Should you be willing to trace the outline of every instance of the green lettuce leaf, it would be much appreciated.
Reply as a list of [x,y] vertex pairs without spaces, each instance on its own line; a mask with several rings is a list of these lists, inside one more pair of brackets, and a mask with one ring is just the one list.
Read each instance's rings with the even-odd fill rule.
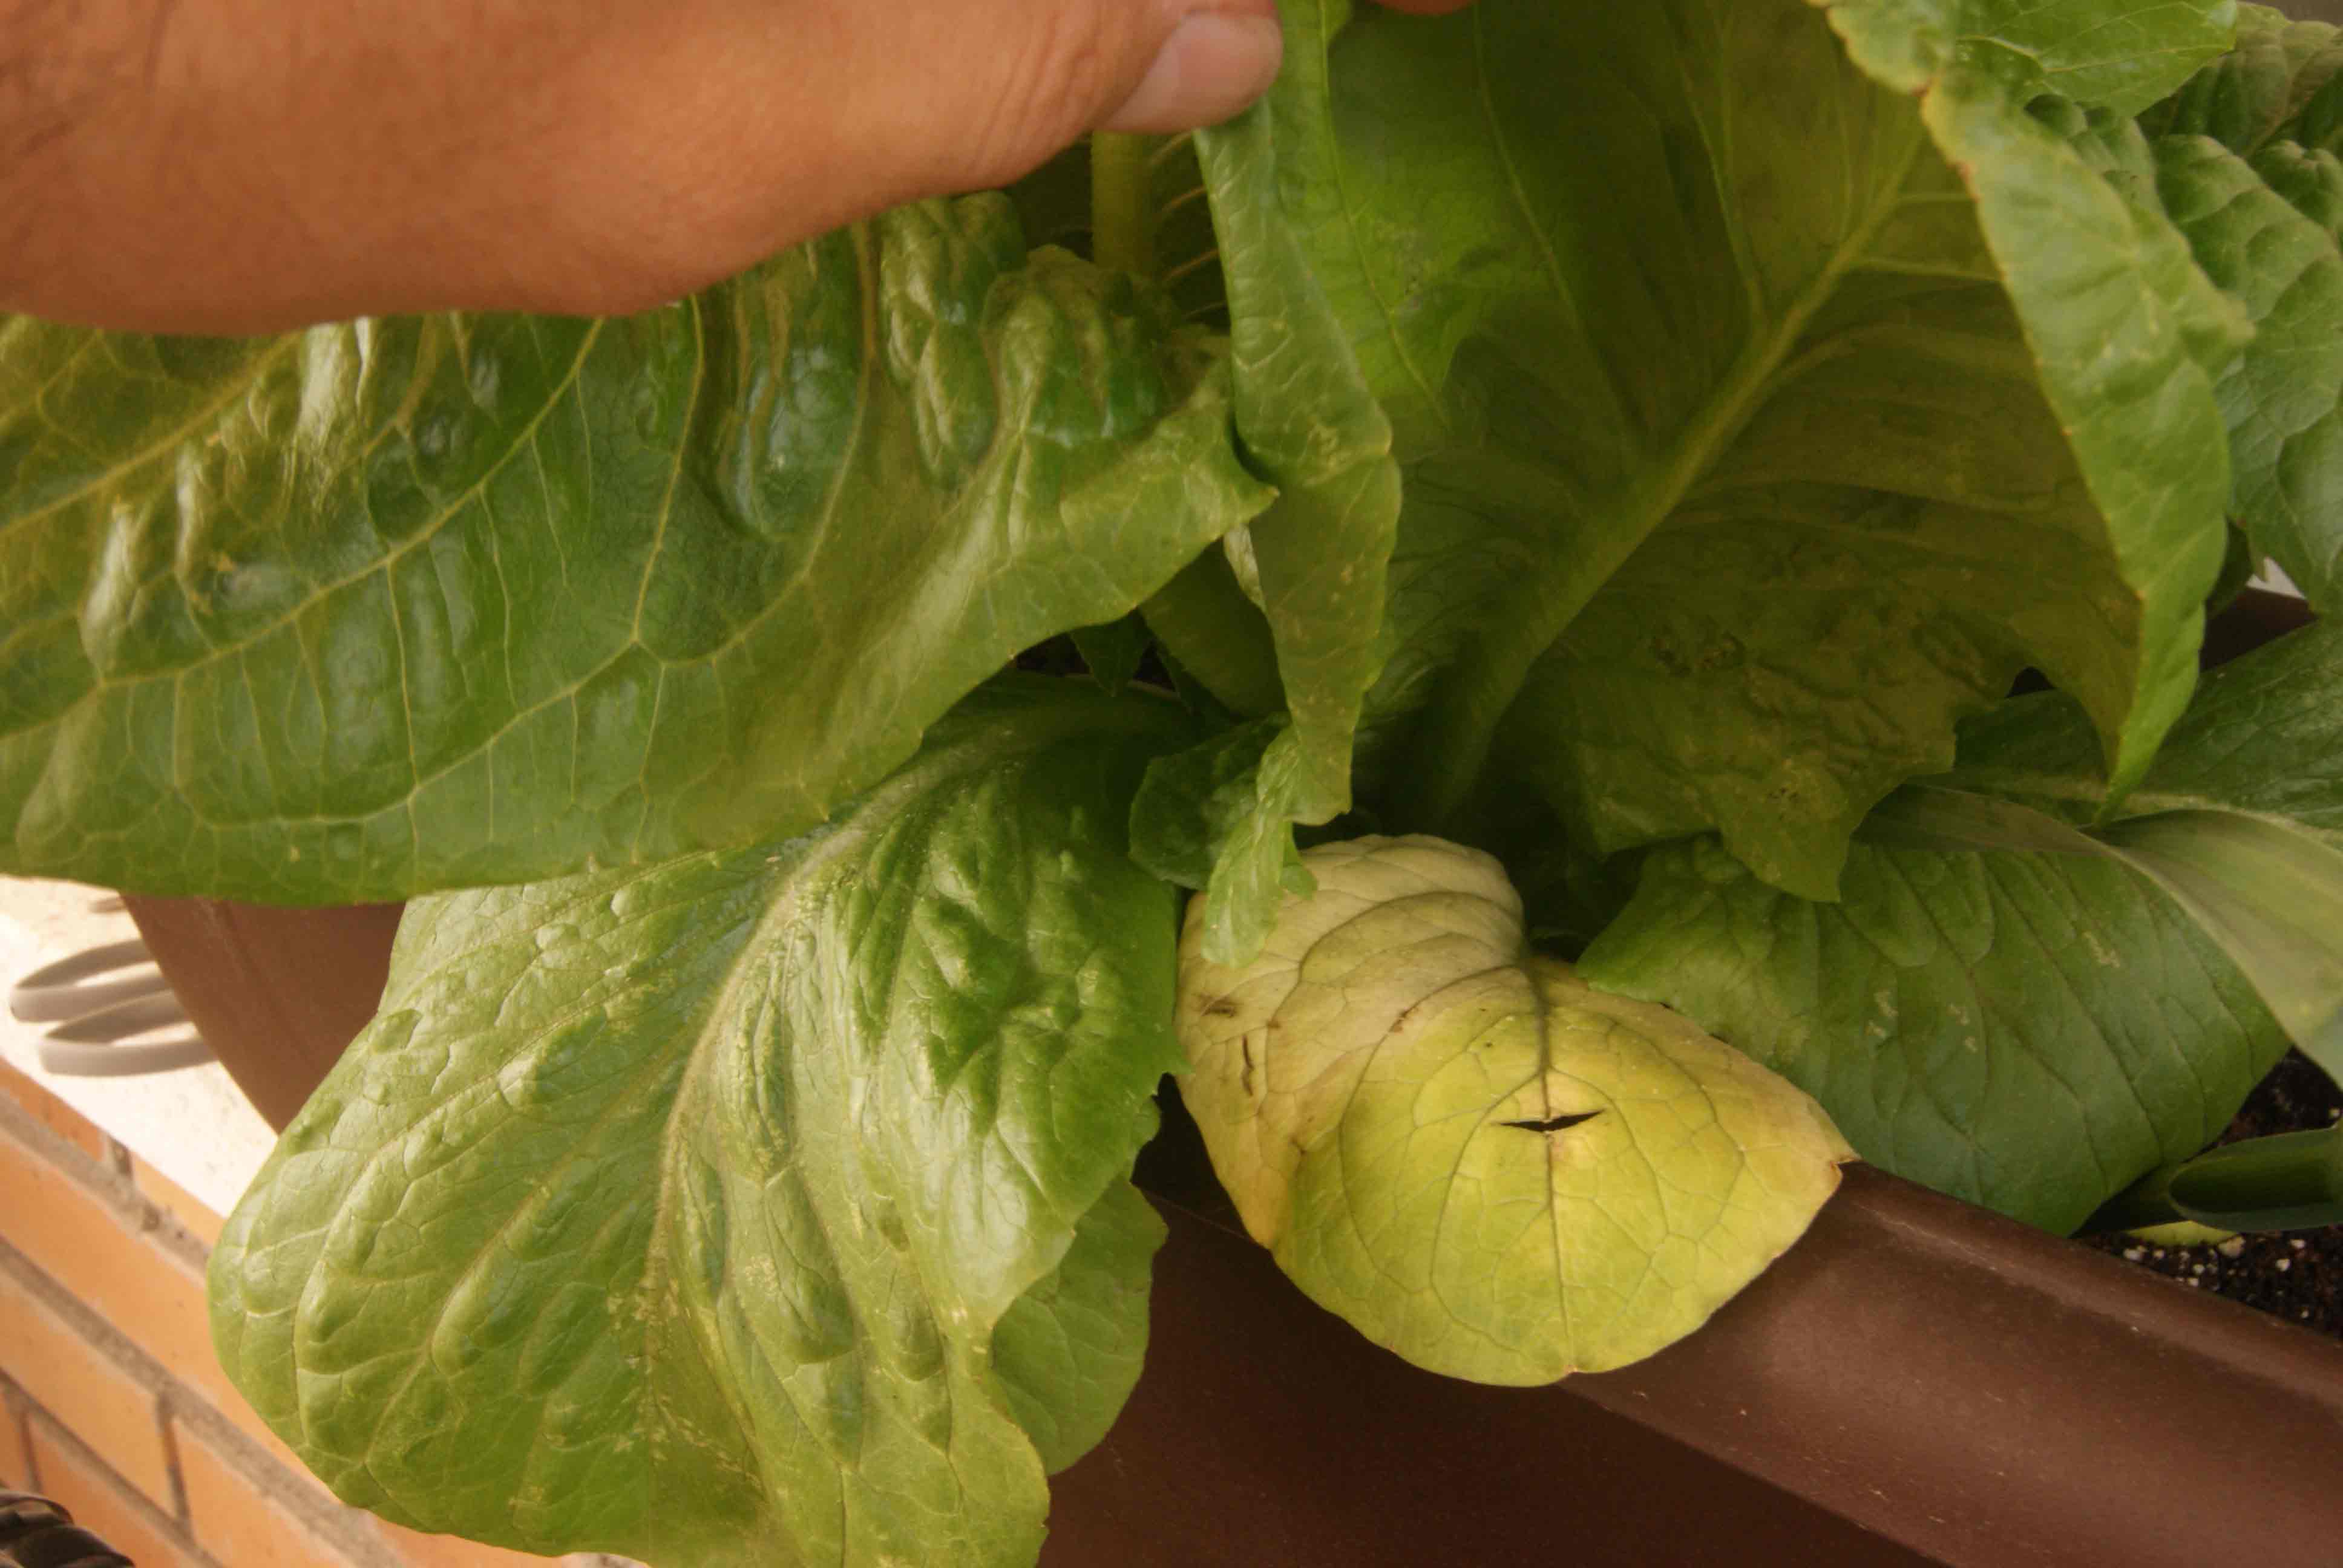
[[[2135,869],[2178,903],[2246,975],[2292,1041],[2330,1072],[2343,1079],[2343,729],[2333,698],[2343,686],[2343,630],[2321,621],[2278,639],[2215,671],[2147,779],[2116,819],[2092,828],[2088,847]],[[2102,817],[2087,759],[2077,756],[2075,714],[2046,695],[2014,703],[1964,732],[1961,769],[1945,782],[1967,795],[1935,789],[1902,819],[1942,818],[1942,802],[1989,802],[2045,816],[2013,824],[1972,807],[1982,837],[2015,829],[2041,838]]]
[[2231,434],[2233,513],[2258,552],[2274,559],[2322,610],[2343,602],[2343,168],[2333,149],[2342,94],[2343,44],[2329,25],[2292,23],[2264,7],[2245,7],[2237,46],[2141,118],[2153,145],[2153,163],[2143,181],[2182,231],[2207,276],[2238,300],[2258,330],[2244,354],[2224,372],[2217,389]]
[[1153,643],[1142,620],[1136,614],[1102,626],[1075,628],[1070,635],[1088,672],[1109,695],[1117,694],[1135,678]]
[[1274,647],[1264,616],[1245,592],[1224,549],[1208,550],[1192,561],[1142,607],[1142,618],[1166,652],[1172,667],[1183,670],[1230,713],[1253,719],[1277,713],[1285,706]]
[[2240,310],[2204,278],[2162,212],[2113,186],[2034,106],[2058,90],[2143,108],[2227,45],[2228,7],[2211,0],[1845,2],[1823,11],[1794,0],[1607,6],[1491,0],[1438,20],[1292,0],[1288,72],[1262,114],[1290,204],[1286,227],[1393,427],[1407,484],[1379,683],[1368,699],[1368,781],[1393,821],[1468,834],[1486,799],[1530,788],[1555,804],[1574,835],[1601,852],[1711,829],[1768,881],[1820,898],[1832,893],[1846,841],[1871,804],[1903,779],[1949,766],[1955,720],[1986,707],[2031,663],[2087,702],[2119,780],[2136,779],[2189,691],[2201,604],[2223,558],[2227,434],[2211,383],[2245,333]]
[[[1317,169],[1304,145],[1323,133],[1287,113],[1322,69],[1305,41],[1294,40],[1277,94],[1228,125],[1197,136],[1196,147],[1211,199],[1230,315],[1232,386],[1238,431],[1249,460],[1281,487],[1277,500],[1247,531],[1244,546],[1258,602],[1271,629],[1292,735],[1295,820],[1322,824],[1349,808],[1354,734],[1363,698],[1380,668],[1385,575],[1400,508],[1400,472],[1391,455],[1392,425],[1355,363],[1346,329],[1313,272],[1301,236],[1331,207],[1336,194],[1312,183]],[[1289,29],[1308,24],[1305,6],[1289,15]]]
[[2074,830],[2104,816],[2107,787],[2090,718],[2072,699],[2053,692],[2015,700],[1963,729],[1960,768],[1914,806],[1892,799],[1851,856],[1841,904],[1813,904],[1768,890],[1710,846],[1672,846],[1648,855],[1634,900],[1581,960],[1594,982],[1674,1007],[1814,1092],[1867,1159],[1906,1176],[2056,1230],[2069,1229],[2136,1178],[2205,1147],[2291,1039],[2323,1060],[2343,1065],[2337,934],[2343,923],[2343,629],[2321,622],[2211,671],[2142,783],[2087,840]]
[[758,1564],[1031,1563],[1041,1541],[1046,1468],[1068,1463],[1104,1431],[1137,1374],[1157,1221],[1125,1180],[1155,1121],[1151,1091],[1173,1066],[1173,897],[1127,859],[1121,824],[1146,757],[1187,738],[1170,704],[1104,699],[1082,684],[1030,678],[989,686],[935,729],[917,760],[813,835],[651,866],[417,901],[406,916],[382,1010],[294,1124],[228,1224],[211,1264],[214,1334],[224,1363],[261,1414],[343,1498],[403,1523],[541,1553],[614,1550],[666,1568]]
[[2059,857],[2083,856],[2127,866],[2168,897],[2244,977],[2288,1040],[2339,1080],[2343,1080],[2343,851],[2290,825],[2232,810],[2187,809],[2128,817],[2085,830],[2016,801],[1916,784],[1888,799],[1865,825],[1865,839],[1885,846],[1938,850],[2017,849]]
[[[2197,695],[2146,779],[2122,803],[2124,818],[2188,811],[2237,812],[2308,835],[2328,847],[2343,851],[2343,624],[2323,621],[2298,629],[2207,673]],[[2104,815],[2107,790],[2085,715],[2059,693],[2042,693],[2013,700],[1963,727],[1958,768],[1941,782],[1954,788],[2024,802],[2067,820],[2088,823]]]
[[2285,1049],[2288,1040],[2243,977],[2187,915],[2141,878],[2107,859],[2023,852],[1951,853],[1854,846],[1836,903],[1809,902],[1765,885],[1709,839],[1650,850],[1633,901],[1581,957],[1581,973],[1596,985],[1673,1008],[1815,1095],[1863,1158],[1897,1174],[2064,1234],[2141,1175],[2208,1144]]
[[1305,1292],[1379,1343],[1431,1370],[1496,1383],[1534,1383],[1635,1361],[1691,1332],[1795,1241],[1835,1186],[1845,1144],[1805,1095],[1664,1010],[1605,994],[1526,947],[1520,903],[1497,862],[1474,850],[1423,838],[1357,839],[1306,852],[1317,891],[1287,900],[1262,956],[1242,969],[1214,963],[1202,952],[1193,905],[1182,947],[1178,1028],[1194,1067],[1182,1091],[1246,1226]]
[[[1286,712],[1273,741],[1253,749],[1254,776],[1239,785],[1225,777],[1230,750],[1195,760],[1150,790],[1169,807],[1202,775],[1213,778],[1213,801],[1175,807],[1186,819],[1210,816],[1209,939],[1222,962],[1248,962],[1272,923],[1293,849],[1293,825],[1326,823],[1351,807],[1353,751],[1363,701],[1384,660],[1385,572],[1397,530],[1401,489],[1389,419],[1364,380],[1299,236],[1331,215],[1336,194],[1313,184],[1312,143],[1325,139],[1317,121],[1291,112],[1312,96],[1295,82],[1324,82],[1323,49],[1312,50],[1307,8],[1289,8],[1285,86],[1247,113],[1193,139],[1213,218],[1231,328],[1236,425],[1249,461],[1281,487],[1270,510],[1229,538],[1228,564],[1199,562],[1149,614],[1172,653],[1241,713]],[[1156,862],[1171,863],[1168,847],[1156,847]]]
[[1238,460],[1219,340],[1179,326],[1169,300],[1052,249],[1026,254],[1006,197],[917,205],[799,247],[754,273],[668,309],[609,321],[458,316],[357,323],[252,342],[116,337],[15,318],[0,330],[0,868],[156,891],[342,902],[626,864],[805,829],[908,759],[927,725],[1025,646],[1126,614],[1272,495]]
[[1307,895],[1312,885],[1295,848],[1292,824],[1302,813],[1306,794],[1299,739],[1290,721],[1281,716],[1233,728],[1200,746],[1153,763],[1133,803],[1131,825],[1132,853],[1139,863],[1170,883],[1201,891],[1193,917],[1203,952],[1216,963],[1242,966],[1257,956],[1273,927],[1281,902],[1288,893]]
[[2137,122],[2151,138],[2206,136],[2247,157],[2274,143],[2289,142],[2313,150],[2329,147],[2338,128],[2336,109],[2343,106],[2343,48],[2336,28],[2325,22],[2294,21],[2269,6],[2247,4],[2237,6],[2234,37],[2227,52],[2197,71],[2167,96],[2140,112]]

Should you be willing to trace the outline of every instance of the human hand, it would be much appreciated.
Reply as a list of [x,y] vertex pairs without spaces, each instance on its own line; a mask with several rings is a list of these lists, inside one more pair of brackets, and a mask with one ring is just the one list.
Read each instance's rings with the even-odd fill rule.
[[[1091,128],[1170,132],[1225,119],[1266,88],[1280,61],[1274,0],[0,0],[0,307],[57,318],[158,331],[250,331],[364,314],[458,307],[610,314],[665,302],[736,272],[785,246],[910,198],[1008,184]],[[1386,0],[1406,12],[1452,12],[1468,0]]]

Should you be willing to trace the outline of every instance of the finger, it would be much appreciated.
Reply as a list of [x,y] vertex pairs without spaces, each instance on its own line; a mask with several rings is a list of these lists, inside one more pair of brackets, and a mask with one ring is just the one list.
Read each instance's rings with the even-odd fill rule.
[[[578,73],[590,104],[558,117],[565,133],[586,138],[540,156],[557,176],[543,199],[562,214],[604,213],[601,233],[634,236],[640,266],[615,300],[604,286],[612,269],[598,260],[578,267],[560,295],[568,308],[594,310],[673,297],[739,270],[788,245],[914,198],[1008,186],[1093,128],[1168,133],[1215,123],[1237,113],[1273,82],[1283,49],[1273,0],[690,0],[698,10],[723,12],[723,25],[670,23],[662,67],[637,43],[605,50]],[[635,0],[672,15],[679,0]]]
[[1216,124],[1240,112],[1270,86],[1282,61],[1282,33],[1274,10],[1249,6],[1242,9],[1201,11],[1182,17],[1151,59],[1145,74],[1099,127],[1117,131],[1170,134]]
[[0,168],[0,305],[64,318],[161,330],[255,330],[352,315],[460,307],[618,315],[681,297],[809,236],[910,198],[1009,184],[1091,128],[1172,132],[1227,118],[1269,85],[1282,52],[1273,0],[611,0],[550,12],[538,0],[93,0],[45,12],[67,35],[45,40],[0,34],[0,77],[17,55],[94,62],[26,126],[12,128],[0,101],[0,142],[21,131],[43,150]]
[[[896,104],[925,106],[923,131],[916,138],[948,156],[922,183],[968,190],[1011,183],[1091,129],[1170,134],[1219,123],[1239,112],[1271,86],[1282,61],[1282,43],[1275,0],[922,0],[940,20],[913,47],[894,51],[883,66]],[[897,156],[883,136],[870,145],[874,159],[884,164]]]

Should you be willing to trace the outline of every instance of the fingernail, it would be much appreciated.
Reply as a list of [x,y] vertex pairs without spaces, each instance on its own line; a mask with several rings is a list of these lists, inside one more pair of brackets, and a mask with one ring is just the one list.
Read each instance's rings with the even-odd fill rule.
[[1109,131],[1171,134],[1218,124],[1245,109],[1271,85],[1282,62],[1282,32],[1274,16],[1203,11],[1182,20],[1161,48],[1136,91],[1101,127]]

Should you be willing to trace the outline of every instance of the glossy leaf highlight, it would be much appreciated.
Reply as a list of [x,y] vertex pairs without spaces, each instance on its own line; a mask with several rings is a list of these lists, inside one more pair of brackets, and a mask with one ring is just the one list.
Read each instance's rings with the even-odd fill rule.
[[1172,900],[1125,857],[1121,821],[1146,755],[1181,738],[1161,706],[1030,680],[990,688],[939,728],[918,760],[814,835],[639,868],[412,904],[381,1012],[299,1117],[231,1220],[211,1265],[214,1328],[223,1362],[262,1415],[343,1498],[403,1523],[541,1553],[613,1550],[665,1568],[749,1564],[1031,1563],[1041,1540],[1045,1468],[1068,1462],[1101,1434],[1137,1374],[1157,1220],[1125,1179],[1153,1124],[1152,1087],[1172,1066]]
[[1052,249],[1027,255],[1005,198],[920,204],[799,247],[749,276],[661,311],[613,320],[456,317],[362,322],[247,343],[110,337],[16,318],[0,327],[0,866],[136,890],[329,903],[539,877],[743,843],[809,826],[910,757],[925,727],[1022,648],[1052,634],[1123,616],[1270,496],[1239,464],[1216,340],[1179,326],[1169,301]]
[[1367,701],[1367,785],[1391,820],[1469,833],[1490,799],[1530,788],[1559,809],[1573,837],[1604,853],[1710,829],[1775,885],[1825,898],[1855,824],[1896,783],[1949,765],[1955,720],[1986,707],[2032,663],[2088,704],[2119,779],[2135,779],[2188,693],[2199,606],[2222,558],[2227,441],[2212,377],[2244,337],[2242,313],[2201,276],[2162,211],[2116,190],[2035,106],[2060,89],[2139,107],[2226,45],[2225,7],[2213,4],[1845,4],[1825,11],[1788,0],[1607,7],[1492,0],[1437,20],[1300,0],[1287,9],[1297,62],[1266,108],[1284,189],[1308,193],[1287,224],[1370,388],[1389,411],[1407,483],[1379,682]]

